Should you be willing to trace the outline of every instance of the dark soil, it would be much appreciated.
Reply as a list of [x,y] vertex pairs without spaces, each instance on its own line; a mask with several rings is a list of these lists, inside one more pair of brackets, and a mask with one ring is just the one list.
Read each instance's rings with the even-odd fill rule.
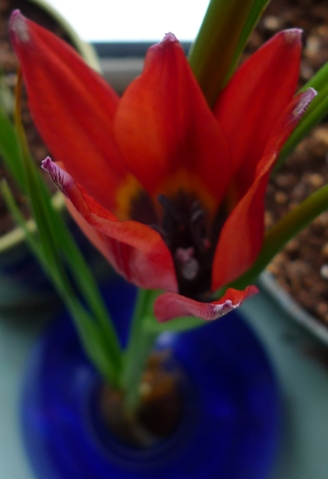
[[[328,325],[328,212],[321,215],[286,246],[276,257],[268,269],[293,298],[311,314]],[[313,192],[328,181],[328,124],[326,119],[300,144],[284,165],[271,180],[267,194],[266,226],[269,227]],[[301,67],[300,86],[307,82],[321,66],[328,61],[328,2],[324,0],[272,0],[251,40],[251,46],[256,47],[278,30],[293,27],[301,27],[304,31],[304,47]]]
[[[47,28],[65,40],[69,42],[69,39],[57,22],[40,8],[32,3],[25,0],[0,0],[0,73],[1,71],[0,81],[11,88],[13,93],[16,82],[16,75],[18,64],[17,60],[10,43],[8,29],[8,21],[10,14],[13,10],[18,9],[27,17]],[[39,163],[47,156],[48,150],[40,138],[37,132],[27,107],[26,95],[23,95],[22,108],[22,117],[31,153],[34,159]],[[4,166],[0,160],[0,178],[5,178],[14,194],[17,201],[25,215],[28,216],[28,209],[25,199]],[[15,225],[0,194],[0,235],[11,230]],[[46,180],[53,193],[56,189],[51,181],[49,181],[45,175]]]

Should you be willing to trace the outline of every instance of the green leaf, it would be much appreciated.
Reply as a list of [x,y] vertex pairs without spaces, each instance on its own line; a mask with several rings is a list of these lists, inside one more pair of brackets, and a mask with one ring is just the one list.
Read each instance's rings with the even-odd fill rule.
[[189,62],[199,84],[210,106],[213,107],[220,92],[233,72],[250,34],[255,26],[264,8],[269,2],[269,0],[211,0],[198,34],[189,54]]
[[328,111],[328,63],[326,63],[311,79],[300,91],[304,91],[311,87],[317,91],[318,95],[313,99],[304,115],[295,129],[286,142],[280,154],[276,165],[276,169],[279,168],[293,151],[303,138],[305,138],[313,128],[315,126],[327,115]]
[[146,327],[146,320],[148,312],[152,310],[153,306],[154,298],[158,295],[157,291],[139,289],[138,293],[128,338],[128,343],[125,352],[122,373],[122,387],[125,392],[124,397],[124,408],[131,413],[136,409],[138,405],[140,397],[140,384],[143,372],[148,358],[153,348],[157,333],[147,328]]
[[27,222],[16,203],[13,195],[6,181],[7,180],[1,180],[1,191],[7,207],[9,211],[13,217],[15,221],[23,230],[27,241],[34,254],[40,262],[44,262],[42,251],[39,240],[36,236],[35,228],[30,228],[31,222]]
[[43,246],[38,237],[34,229],[32,231],[28,228],[27,223],[15,201],[13,196],[6,182],[2,180],[1,185],[1,190],[7,206],[9,210],[20,227],[24,230],[28,244],[38,260],[56,287],[58,292],[62,298],[75,322],[83,347],[102,375],[113,385],[118,387],[120,382],[119,373],[120,368],[117,367],[117,361],[113,361],[112,353],[107,336],[103,334],[103,330],[97,326],[89,312],[82,306],[80,302],[72,292],[71,285],[67,284],[67,280],[62,277],[61,271],[54,267],[49,262],[47,257],[44,253]]
[[[51,205],[49,195],[43,193],[43,183],[40,183],[40,176],[36,174],[34,167],[29,160],[27,167],[29,191],[34,217],[37,223],[41,242],[43,246],[49,267],[59,275],[61,284],[57,285],[66,304],[70,308],[84,343],[87,347],[90,357],[94,359],[103,357],[107,357],[107,371],[111,376],[111,382],[117,383],[117,378],[112,376],[115,370],[116,377],[121,366],[121,353],[116,333],[89,269],[86,264],[65,224]],[[74,288],[71,284],[66,272],[65,264],[67,264],[75,280],[81,294],[87,302],[93,314],[90,316],[79,306],[79,302],[71,300],[75,297]],[[92,330],[97,337],[99,341],[86,342]],[[89,324],[85,321],[81,324],[84,315],[93,323]],[[96,364],[100,368],[104,372],[104,365]],[[91,345],[98,351],[92,351]]]
[[[98,369],[114,387],[119,387],[122,358],[122,354],[116,333],[93,278],[66,225],[58,212],[52,206],[50,193],[47,189],[35,164],[30,156],[23,127],[21,121],[19,103],[20,99],[20,75],[18,75],[17,102],[15,109],[15,118],[18,138],[21,146],[22,154],[22,166],[26,190],[37,229],[35,233],[35,238],[32,237],[11,195],[4,189],[8,205],[18,222],[24,230],[29,244],[62,298],[71,315],[75,322],[82,344],[90,358]],[[86,301],[86,308],[79,297]],[[72,276],[68,275],[67,266],[70,270]]]
[[22,165],[22,153],[19,144],[19,142],[15,127],[5,113],[0,107],[0,129],[1,133],[0,138],[0,155],[10,173],[22,190],[26,192],[26,187]]
[[9,117],[12,116],[14,110],[15,100],[13,93],[11,89],[7,83],[6,77],[4,72],[1,68],[0,73],[0,107]]
[[85,351],[103,376],[113,387],[118,388],[120,385],[120,369],[113,360],[111,351],[108,347],[107,341],[98,325],[94,321],[90,313],[86,310],[75,296],[71,296],[65,298],[65,303],[76,325],[79,335],[81,341]]
[[256,26],[258,22],[261,17],[264,10],[270,2],[272,0],[255,0],[250,11],[240,35],[238,41],[237,45],[234,51],[234,54],[231,60],[230,67],[224,80],[223,84],[226,85],[233,73],[237,65],[241,55],[244,50],[250,36],[252,32]]

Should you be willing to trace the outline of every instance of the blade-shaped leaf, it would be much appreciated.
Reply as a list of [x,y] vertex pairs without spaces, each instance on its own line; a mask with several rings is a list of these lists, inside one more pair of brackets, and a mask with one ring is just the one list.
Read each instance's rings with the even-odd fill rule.
[[0,129],[1,133],[0,138],[0,156],[12,176],[23,191],[26,191],[26,187],[22,165],[22,153],[19,144],[19,142],[15,127],[8,117],[4,110],[0,108]]
[[[21,226],[25,232],[28,243],[55,286],[74,320],[83,345],[90,358],[113,386],[119,387],[122,354],[115,330],[112,324],[106,308],[86,263],[60,214],[52,206],[50,193],[47,189],[35,164],[30,156],[20,116],[20,86],[21,78],[18,74],[17,101],[15,111],[15,119],[18,139],[21,145],[22,157],[22,162],[20,167],[23,172],[26,191],[37,228],[33,235],[29,230],[7,187],[3,187],[6,201],[16,220]],[[68,275],[67,266],[70,271],[71,275]],[[86,303],[86,308],[80,298]]]
[[240,0],[211,0],[209,5],[199,32],[189,54],[189,62],[206,99],[212,108],[220,92],[224,86],[235,67],[251,32],[255,26],[264,8],[269,2],[269,0],[245,0],[241,2]]
[[280,167],[300,142],[304,138],[308,135],[312,128],[318,124],[328,113],[328,63],[326,63],[304,86],[301,90],[302,92],[311,87],[317,91],[318,95],[314,98],[297,126],[285,144],[281,152],[277,162],[276,169]]

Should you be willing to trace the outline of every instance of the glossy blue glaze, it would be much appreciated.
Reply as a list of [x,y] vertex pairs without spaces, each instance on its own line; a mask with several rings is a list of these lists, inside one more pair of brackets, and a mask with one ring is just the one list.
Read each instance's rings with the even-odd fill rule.
[[[41,479],[248,479],[265,479],[271,468],[278,439],[279,419],[279,402],[275,379],[265,354],[253,333],[237,313],[232,313],[220,320],[183,334],[163,334],[156,347],[171,349],[174,359],[184,371],[186,379],[182,388],[187,399],[180,425],[171,438],[144,450],[125,446],[111,436],[99,420],[95,397],[100,378],[82,353],[69,317],[64,314],[50,325],[36,345],[29,360],[22,400],[22,425],[24,441],[36,478]],[[119,278],[105,286],[106,299],[124,344],[136,290]]]

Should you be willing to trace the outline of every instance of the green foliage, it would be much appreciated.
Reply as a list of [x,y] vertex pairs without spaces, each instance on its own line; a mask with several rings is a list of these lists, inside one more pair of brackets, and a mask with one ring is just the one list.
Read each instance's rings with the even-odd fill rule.
[[317,91],[318,95],[313,99],[298,125],[288,139],[281,152],[277,164],[278,169],[293,151],[303,138],[305,138],[309,133],[328,113],[328,63],[326,63],[307,83],[300,91],[304,91],[311,87]]
[[[83,345],[91,360],[107,380],[115,387],[119,387],[120,377],[120,372],[122,365],[122,353],[115,330],[94,279],[67,226],[61,215],[52,205],[51,196],[44,183],[34,161],[30,156],[20,116],[19,93],[15,114],[16,127],[12,125],[8,128],[12,141],[16,140],[16,146],[12,149],[17,156],[12,162],[18,161],[13,168],[14,172],[19,172],[21,176],[20,183],[28,198],[33,218],[37,226],[36,231],[28,229],[26,222],[19,209],[6,183],[2,182],[2,191],[8,207],[20,227],[24,230],[28,244],[60,295],[74,320]],[[9,151],[7,158],[9,162],[12,157],[10,148],[3,147],[3,151]]]
[[196,39],[189,54],[189,62],[206,99],[212,108],[220,92],[227,82],[236,67],[237,63],[251,33],[258,21],[263,10],[269,2],[269,0],[224,0],[211,0]]

